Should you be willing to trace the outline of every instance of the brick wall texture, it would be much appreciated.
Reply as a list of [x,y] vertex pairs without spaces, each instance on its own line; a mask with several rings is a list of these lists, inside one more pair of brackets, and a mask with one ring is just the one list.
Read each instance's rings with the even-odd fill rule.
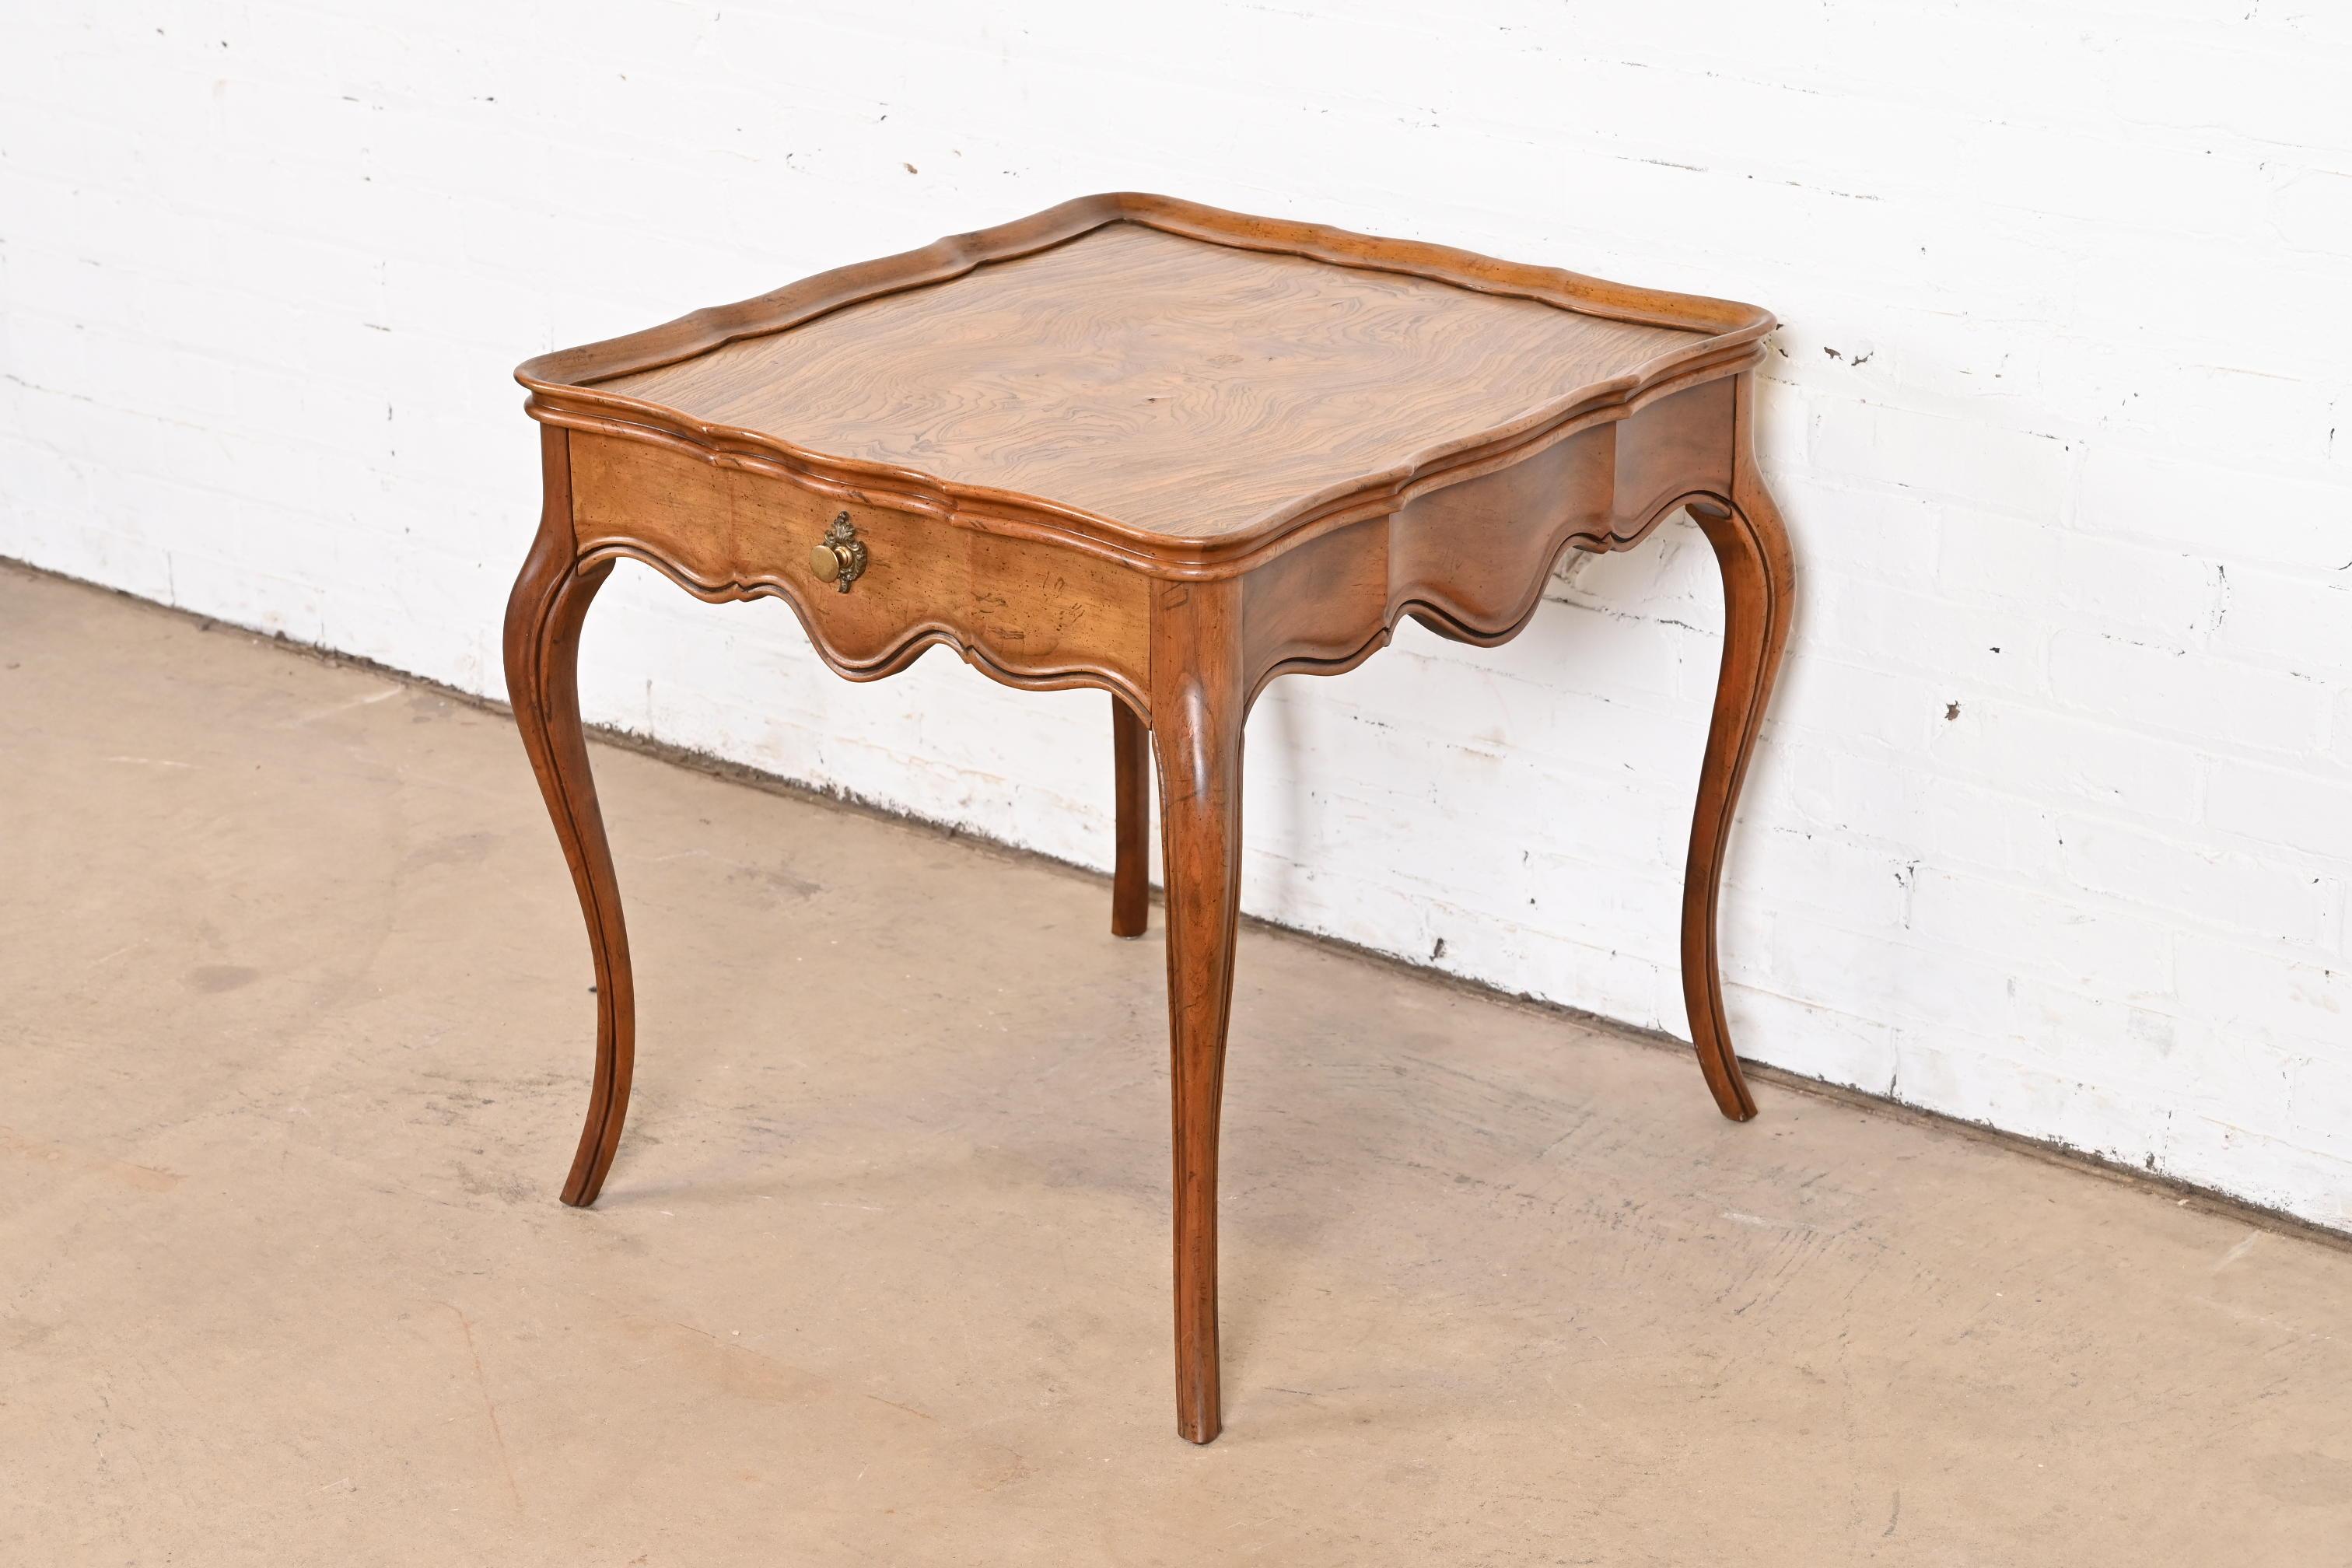
[[[497,695],[502,597],[535,521],[536,447],[509,373],[519,360],[1106,188],[1145,188],[1768,304],[1782,317],[1763,386],[1764,460],[1789,514],[1803,578],[1791,657],[1743,809],[1723,912],[1729,1006],[1746,1054],[1804,1073],[2066,1144],[2352,1229],[2352,8],[2292,0],[1674,0],[1639,6],[1539,4],[861,5],[119,4],[7,8],[0,36],[0,554]],[[1721,618],[1711,554],[1679,521],[1641,551],[1572,566],[1519,641],[1483,652],[1407,632],[1356,674],[1277,682],[1252,721],[1245,905],[1262,916],[1678,1035],[1676,890]],[[1097,867],[1111,847],[1107,699],[1007,692],[938,653],[893,682],[853,687],[822,670],[782,606],[706,607],[630,565],[591,617],[583,679],[593,718]]]

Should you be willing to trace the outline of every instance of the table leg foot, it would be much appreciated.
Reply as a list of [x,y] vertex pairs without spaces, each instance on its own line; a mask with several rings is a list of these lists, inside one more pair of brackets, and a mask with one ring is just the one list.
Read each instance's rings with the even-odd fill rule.
[[505,626],[505,665],[511,708],[575,883],[592,946],[597,1007],[597,1047],[590,1106],[578,1150],[562,1192],[564,1203],[583,1207],[595,1201],[616,1148],[626,1112],[632,1074],[634,1016],[631,969],[616,879],[589,764],[578,706],[576,674],[578,635],[588,606],[612,568],[608,561],[583,568],[577,563],[570,503],[566,432],[547,426],[543,443],[545,510],[538,537],[512,590]]
[[1123,700],[1111,697],[1115,775],[1115,860],[1112,889],[1111,934],[1131,939],[1144,934],[1148,927],[1149,735],[1140,718]]
[[1218,1329],[1217,1163],[1223,1078],[1231,998],[1240,875],[1244,693],[1237,666],[1234,595],[1220,585],[1169,584],[1159,612],[1154,667],[1171,672],[1165,684],[1155,686],[1153,710],[1162,822],[1172,1087],[1175,1344],[1178,1429],[1187,1440],[1205,1445],[1221,1431]]
[[1731,1043],[1719,974],[1717,919],[1721,874],[1734,811],[1789,633],[1793,589],[1793,564],[1781,515],[1747,456],[1742,440],[1742,462],[1729,500],[1695,500],[1687,508],[1716,550],[1726,597],[1725,645],[1686,864],[1681,939],[1683,980],[1688,1017],[1703,1074],[1722,1115],[1738,1121],[1754,1117],[1757,1110]]

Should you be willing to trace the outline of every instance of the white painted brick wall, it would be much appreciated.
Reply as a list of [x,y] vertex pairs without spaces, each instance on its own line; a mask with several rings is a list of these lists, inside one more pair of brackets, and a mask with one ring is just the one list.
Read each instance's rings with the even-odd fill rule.
[[[1150,188],[1765,303],[1784,317],[1764,395],[1764,455],[1796,531],[1804,599],[1788,672],[1747,800],[1723,918],[1734,1020],[1752,1057],[2163,1171],[2352,1228],[2352,8],[2296,0],[1682,0],[1642,6],[1301,0],[1293,6],[551,5],[119,3],[8,7],[0,37],[0,552],[494,693],[501,599],[533,525],[536,448],[508,373],[520,359],[1105,188]],[[1680,525],[1642,552],[1591,563],[1510,647],[1467,650],[1418,633],[1345,679],[1280,682],[1259,705],[1250,740],[1248,907],[1274,919],[1678,1033],[1675,889],[1721,616],[1709,552]],[[1004,693],[941,656],[880,687],[850,687],[821,670],[778,605],[709,610],[632,567],[591,620],[584,677],[593,716],[1098,866],[1109,847],[1106,699]]]

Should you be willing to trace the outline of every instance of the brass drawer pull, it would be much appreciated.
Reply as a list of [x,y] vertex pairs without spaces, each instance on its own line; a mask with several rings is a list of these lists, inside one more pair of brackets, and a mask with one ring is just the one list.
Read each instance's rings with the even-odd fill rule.
[[865,573],[868,559],[867,546],[857,539],[849,513],[845,510],[835,517],[822,542],[811,549],[810,563],[812,571],[820,581],[835,583],[838,593],[848,594],[855,580]]

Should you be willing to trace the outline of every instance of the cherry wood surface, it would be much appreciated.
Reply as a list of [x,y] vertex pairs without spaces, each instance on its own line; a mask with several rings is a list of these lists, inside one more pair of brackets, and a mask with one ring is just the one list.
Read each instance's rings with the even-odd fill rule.
[[1497,644],[1525,627],[1563,551],[1629,549],[1682,509],[1716,549],[1727,601],[1725,648],[1692,826],[1681,934],[1685,1001],[1704,1080],[1725,1117],[1755,1114],[1723,1009],[1716,931],[1721,870],[1737,800],[1789,632],[1794,579],[1785,529],[1753,458],[1754,373],[1773,319],[1758,309],[1141,195],[1094,196],[615,340],[535,358],[517,372],[542,428],[543,514],[508,608],[505,652],[513,710],[581,898],[598,984],[596,1053],[589,1113],[562,1197],[592,1204],[617,1151],[634,1064],[634,998],[619,890],[583,741],[574,673],[585,610],[616,559],[642,561],[706,601],[780,597],[798,615],[820,658],[851,679],[879,679],[938,645],[1013,687],[1096,686],[1111,693],[1116,827],[1111,931],[1128,937],[1147,930],[1150,797],[1160,805],[1171,1042],[1177,1415],[1182,1436],[1204,1443],[1219,1432],[1216,1165],[1240,883],[1243,731],[1255,695],[1280,673],[1340,673],[1383,646],[1407,616],[1454,639]]

